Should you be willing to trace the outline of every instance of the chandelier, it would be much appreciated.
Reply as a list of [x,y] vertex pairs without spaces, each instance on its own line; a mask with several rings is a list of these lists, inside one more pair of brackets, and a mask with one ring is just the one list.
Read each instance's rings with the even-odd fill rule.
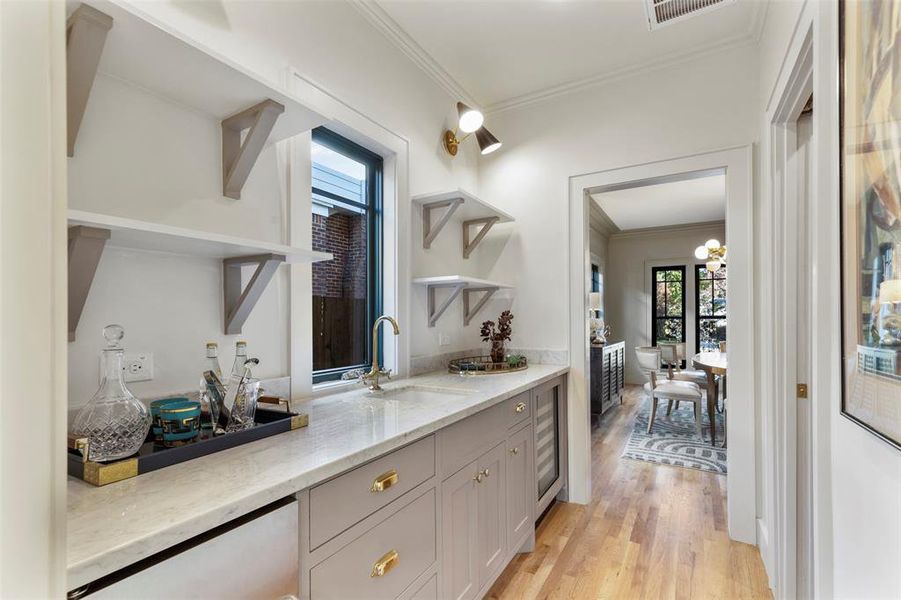
[[705,261],[707,270],[711,272],[715,272],[725,265],[726,259],[726,246],[720,244],[719,240],[713,239],[705,241],[705,244],[697,247],[694,254],[697,259]]

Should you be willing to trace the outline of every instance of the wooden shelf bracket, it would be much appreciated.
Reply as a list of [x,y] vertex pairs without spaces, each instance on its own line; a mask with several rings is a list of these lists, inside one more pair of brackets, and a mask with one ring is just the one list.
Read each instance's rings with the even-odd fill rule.
[[[464,202],[464,198],[456,198],[427,204],[422,205],[423,233],[423,249],[429,249],[431,244],[459,207]],[[446,208],[446,210],[433,226],[431,220],[432,210]]]
[[[461,293],[465,291],[466,283],[459,283],[448,285],[432,285],[428,286],[428,311],[429,327],[434,327],[438,320],[444,313],[450,305]],[[447,298],[439,305],[436,300],[436,291],[440,288],[447,288],[451,290]]]
[[[470,287],[463,290],[464,326],[468,326],[472,320],[497,290],[499,288],[493,287],[486,287],[480,288]],[[476,302],[474,306],[471,305],[471,294],[483,292],[482,297]]]
[[[499,217],[494,216],[485,218],[464,221],[463,226],[463,258],[468,259],[475,248],[482,240],[493,226],[499,221]],[[470,241],[470,227],[481,225],[481,228],[473,239]]]
[[[233,199],[240,199],[241,191],[278,118],[286,110],[283,105],[271,99],[267,99],[260,103],[225,119],[221,122],[222,138],[223,195]],[[242,143],[242,134],[243,130],[249,130]]]
[[76,226],[68,228],[68,337],[70,342],[75,340],[75,334],[89,291],[106,243],[111,234],[111,230],[85,226]]
[[108,32],[113,24],[113,19],[104,13],[88,5],[81,4],[67,20],[66,35],[67,87],[67,156],[74,156],[75,143],[91,90]]
[[[225,334],[239,334],[247,318],[275,273],[279,265],[286,261],[286,256],[278,254],[263,254],[259,255],[223,259],[224,317],[224,326]],[[242,288],[241,269],[247,265],[257,265],[255,270],[246,286]]]

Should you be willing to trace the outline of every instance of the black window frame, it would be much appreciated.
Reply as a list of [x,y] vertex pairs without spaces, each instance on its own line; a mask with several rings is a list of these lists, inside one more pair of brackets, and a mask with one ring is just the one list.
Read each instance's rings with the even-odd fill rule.
[[[700,290],[702,278],[699,275],[703,272],[712,275],[722,271],[725,267],[722,267],[715,272],[707,271],[705,263],[697,263],[695,266],[695,282],[694,286],[695,290],[695,352],[700,352],[701,320],[721,320],[727,324],[728,305],[727,301],[725,314],[721,315],[702,315],[702,307],[700,297]],[[705,277],[705,279],[712,281],[719,279],[726,281],[726,285],[728,290],[728,271],[725,271],[725,276],[721,277]],[[714,296],[712,293],[711,300],[712,304]]]
[[[658,320],[682,320],[682,339],[679,341],[684,344],[686,340],[686,303],[685,299],[686,275],[686,270],[685,265],[666,266],[652,267],[651,272],[651,287],[652,291],[651,296],[651,334],[652,346],[658,346],[657,331],[657,324]],[[681,309],[681,317],[663,316],[657,316],[657,274],[663,271],[677,271],[681,273],[682,280]],[[672,340],[666,340],[665,343]]]
[[[368,288],[367,293],[367,322],[364,355],[366,359],[363,363],[312,372],[313,384],[338,380],[345,372],[357,369],[368,369],[372,361],[372,325],[381,313],[383,302],[383,157],[374,152],[324,127],[318,127],[312,130],[312,141],[350,158],[365,165],[367,169],[366,191],[368,203],[358,203],[320,188],[312,187],[312,194],[319,195],[328,199],[366,211],[368,232],[367,267]],[[380,330],[377,340],[379,354],[382,354],[383,338]]]

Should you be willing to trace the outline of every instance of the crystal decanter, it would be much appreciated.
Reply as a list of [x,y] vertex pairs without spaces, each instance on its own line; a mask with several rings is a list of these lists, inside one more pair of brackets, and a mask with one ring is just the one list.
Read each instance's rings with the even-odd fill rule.
[[75,419],[72,431],[75,435],[89,439],[89,460],[97,462],[109,461],[127,457],[137,452],[145,440],[151,424],[151,415],[146,406],[133,396],[125,386],[123,379],[123,362],[124,350],[120,344],[125,332],[120,325],[108,325],[102,330],[108,346],[102,351],[102,371],[103,377],[98,390],[89,403],[80,410]]

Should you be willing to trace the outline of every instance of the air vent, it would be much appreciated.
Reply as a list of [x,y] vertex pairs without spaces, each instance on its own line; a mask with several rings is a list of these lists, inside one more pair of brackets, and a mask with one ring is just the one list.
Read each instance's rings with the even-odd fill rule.
[[645,4],[650,31],[717,8],[735,1],[736,0],[645,0]]

